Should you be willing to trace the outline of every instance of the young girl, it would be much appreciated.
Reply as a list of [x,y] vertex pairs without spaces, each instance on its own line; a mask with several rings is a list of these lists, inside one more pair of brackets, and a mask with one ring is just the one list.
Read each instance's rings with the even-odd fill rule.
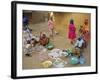
[[70,21],[69,28],[68,37],[71,41],[71,44],[73,44],[74,39],[75,41],[76,35],[76,29],[74,24],[74,20],[72,18]]
[[50,19],[48,21],[48,29],[50,33],[50,37],[51,35],[53,38],[54,29],[54,23],[52,17],[50,17]]

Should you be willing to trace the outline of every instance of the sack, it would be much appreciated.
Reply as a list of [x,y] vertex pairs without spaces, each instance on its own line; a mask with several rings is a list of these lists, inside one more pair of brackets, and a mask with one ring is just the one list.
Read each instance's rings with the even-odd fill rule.
[[49,57],[54,59],[62,56],[62,50],[58,49],[54,49],[49,52],[51,53],[48,53]]
[[62,53],[66,58],[69,54],[67,51],[68,50],[63,50]]
[[79,63],[79,61],[78,57],[74,56],[73,55],[70,59],[70,64],[74,64],[74,65]]
[[79,61],[80,64],[84,64],[85,62],[85,58],[82,56],[80,56]]
[[70,47],[70,49],[67,49],[68,56],[72,56],[73,51]]
[[53,61],[53,66],[56,68],[61,68],[66,67],[64,66],[68,63],[63,60],[59,58],[56,58],[54,62]]
[[45,46],[48,50],[52,50],[54,47],[54,45],[50,43],[49,43]]
[[52,62],[48,60],[43,62],[42,61],[42,65],[44,68],[48,68],[52,66]]

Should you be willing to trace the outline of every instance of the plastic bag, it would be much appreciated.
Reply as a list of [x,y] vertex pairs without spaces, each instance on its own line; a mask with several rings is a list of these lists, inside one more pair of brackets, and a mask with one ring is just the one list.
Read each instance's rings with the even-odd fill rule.
[[78,64],[79,62],[79,61],[78,57],[74,56],[73,55],[70,59],[70,64]]
[[48,50],[52,50],[54,47],[54,45],[50,43],[49,43],[45,46]]
[[53,61],[53,66],[57,68],[61,68],[66,67],[64,66],[68,63],[67,62],[59,58],[56,58],[54,62]]
[[49,53],[48,54],[49,56],[54,59],[62,56],[62,50],[58,49],[54,49]]
[[42,66],[45,68],[48,68],[52,66],[52,61],[47,60],[47,61],[42,62]]
[[79,61],[80,64],[85,64],[85,58],[82,56],[80,56]]

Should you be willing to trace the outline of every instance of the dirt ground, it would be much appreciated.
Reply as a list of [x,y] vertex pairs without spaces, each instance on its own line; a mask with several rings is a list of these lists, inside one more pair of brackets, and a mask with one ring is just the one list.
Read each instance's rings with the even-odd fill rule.
[[[39,69],[44,67],[41,65],[41,58],[40,60],[41,55],[44,55],[48,57],[47,53],[51,51],[49,50],[45,52],[46,53],[41,54],[37,52],[33,52],[31,57],[28,57],[24,55],[24,52],[22,57],[23,61],[22,59],[22,65],[23,69]],[[55,48],[62,49],[72,48],[73,46],[74,45],[70,44],[70,42],[67,38],[67,32],[64,32],[64,34],[59,33],[58,35],[54,35],[54,37],[52,38],[50,38],[51,44],[52,42],[55,46]],[[32,30],[32,34],[36,36],[39,36],[40,32],[46,32],[49,37],[49,32],[47,27],[47,23],[45,22],[42,23],[34,24],[35,25],[31,24],[29,25]],[[86,63],[82,65],[78,64],[76,65],[72,65],[68,63],[65,67],[76,67],[80,66],[78,67],[86,66],[90,66],[91,64],[91,59],[90,55],[91,57],[90,50],[90,43],[89,41],[87,48],[84,49],[84,51],[83,55],[86,61]],[[65,60],[65,61],[69,62],[69,57],[61,57],[61,59]],[[47,59],[52,61],[52,59],[50,58]]]

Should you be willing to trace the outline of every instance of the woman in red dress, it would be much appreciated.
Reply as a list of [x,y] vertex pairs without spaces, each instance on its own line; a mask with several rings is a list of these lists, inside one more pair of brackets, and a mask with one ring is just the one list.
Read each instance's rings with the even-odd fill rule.
[[70,39],[71,43],[72,45],[74,40],[75,40],[76,36],[76,29],[74,24],[74,20],[72,18],[70,21],[69,27],[68,38]]

